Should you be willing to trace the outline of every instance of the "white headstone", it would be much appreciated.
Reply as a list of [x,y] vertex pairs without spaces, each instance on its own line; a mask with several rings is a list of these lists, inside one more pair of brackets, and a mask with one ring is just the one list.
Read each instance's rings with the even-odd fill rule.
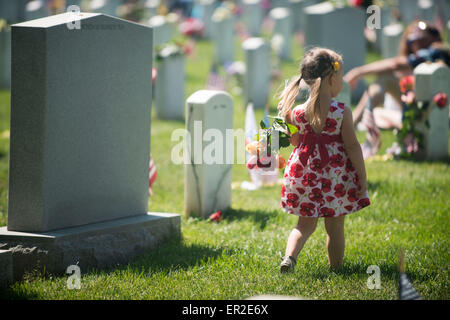
[[449,105],[447,100],[447,105],[443,108],[437,107],[433,101],[433,97],[438,93],[444,93],[450,96],[450,69],[445,65],[441,63],[422,63],[414,69],[415,81],[415,95],[417,101],[430,101],[429,108],[432,108],[428,118],[429,124],[429,128],[423,127],[422,131],[425,137],[424,142],[425,146],[426,158],[429,160],[442,159],[448,156],[448,145]]
[[242,47],[245,53],[246,73],[244,79],[244,88],[246,104],[253,102],[255,109],[265,108],[267,102],[270,86],[270,61],[270,48],[263,38],[248,38],[243,43]]
[[155,86],[155,102],[158,118],[165,119],[177,120],[184,119],[185,69],[185,63],[184,54],[179,52],[179,49],[173,46],[167,46],[159,53],[160,57],[157,58],[158,71]]
[[185,155],[186,159],[185,170],[185,213],[189,216],[193,215],[206,218],[211,214],[219,210],[223,210],[231,207],[231,192],[233,153],[233,144],[226,140],[227,130],[233,130],[233,99],[229,94],[223,91],[209,90],[200,90],[191,95],[186,102],[186,127],[187,133]]
[[289,0],[289,6],[292,17],[293,24],[292,22],[293,31],[295,32],[304,30],[304,8],[318,3],[320,1],[318,0]]
[[153,29],[153,36],[154,46],[158,46],[159,45],[167,42],[170,41],[173,35],[173,29],[172,27],[164,16],[159,15],[153,17],[149,19],[149,23],[148,23]]
[[257,36],[260,34],[264,16],[263,8],[261,6],[261,0],[242,0],[243,14],[243,18],[246,25],[249,33],[253,36]]
[[394,24],[384,27],[382,31],[382,43],[381,45],[383,58],[390,58],[398,56],[399,52],[399,47],[404,29],[402,24],[398,23],[399,24]]
[[5,25],[0,26],[0,88],[10,88],[11,78],[11,27],[7,24],[3,24]]
[[[366,23],[366,12],[358,8],[350,7],[346,6],[342,7],[334,7],[329,1],[304,8],[305,14],[305,47],[321,46],[331,49],[342,55],[344,62],[345,73],[355,67],[365,64],[366,52],[366,41],[364,35],[364,30]],[[352,99],[358,99],[364,93],[364,82],[360,81],[355,90],[352,91]]]
[[234,20],[229,10],[225,8],[219,7],[214,12],[212,19],[212,40],[214,44],[216,61],[221,64],[234,61],[235,53],[235,43]]
[[277,53],[281,59],[287,60],[291,60],[292,38],[292,21],[289,9],[287,8],[275,8],[270,11],[270,18],[274,21],[273,36],[278,35],[282,38],[281,47],[277,51]]

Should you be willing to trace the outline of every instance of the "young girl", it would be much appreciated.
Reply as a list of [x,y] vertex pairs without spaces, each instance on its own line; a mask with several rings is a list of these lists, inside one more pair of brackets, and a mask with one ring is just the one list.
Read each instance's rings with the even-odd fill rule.
[[[280,95],[281,101],[278,108],[281,116],[285,117],[286,121],[296,126],[300,130],[291,137],[291,142],[295,147],[286,165],[281,193],[281,207],[284,212],[299,216],[298,223],[289,236],[285,253],[280,266],[280,272],[293,271],[298,256],[306,241],[315,229],[319,218],[323,216],[327,237],[327,248],[330,267],[335,268],[342,264],[345,243],[344,236],[344,215],[360,210],[370,204],[366,183],[366,173],[361,148],[354,131],[351,109],[340,102],[333,100],[343,87],[343,61],[341,56],[331,50],[323,48],[314,48],[305,53],[300,69],[300,76],[288,85]],[[310,88],[310,98],[306,102],[291,109],[299,92],[299,87],[303,79]]]

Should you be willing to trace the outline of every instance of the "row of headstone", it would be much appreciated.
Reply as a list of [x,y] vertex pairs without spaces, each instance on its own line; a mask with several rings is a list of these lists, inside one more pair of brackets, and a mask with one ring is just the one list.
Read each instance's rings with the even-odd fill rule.
[[[80,15],[65,13],[12,25],[12,67],[8,218],[7,227],[0,228],[0,248],[12,250],[15,279],[38,267],[53,273],[64,273],[68,266],[77,264],[82,269],[127,263],[131,257],[154,248],[167,238],[180,235],[180,215],[148,213],[148,191],[151,119],[152,75],[152,30],[145,26],[101,14],[87,13]],[[80,29],[66,29],[67,21],[80,21]],[[121,32],[112,32],[103,25],[110,25]]]
[[276,52],[281,59],[286,60],[291,60],[292,38],[292,17],[289,9],[284,7],[278,7],[280,8],[275,8],[270,11],[270,18],[274,21],[274,25],[272,33],[272,37],[278,38],[279,43],[275,45]]
[[161,15],[151,17],[148,21],[148,25],[153,28],[153,39],[155,47],[170,41],[172,39],[174,32],[174,26],[168,21],[166,17]]
[[259,36],[261,31],[262,26],[264,17],[264,13],[263,9],[261,5],[261,0],[242,0],[243,15],[243,19],[248,31],[251,36]]
[[291,12],[292,18],[293,24],[292,22],[292,27],[294,32],[303,31],[304,29],[304,20],[305,22],[304,13],[304,8],[318,3],[320,1],[318,0],[289,0],[289,7]]

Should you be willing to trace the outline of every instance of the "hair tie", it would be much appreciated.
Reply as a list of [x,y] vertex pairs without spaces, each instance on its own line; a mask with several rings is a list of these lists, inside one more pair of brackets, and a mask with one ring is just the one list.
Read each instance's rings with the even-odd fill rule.
[[340,69],[340,65],[338,61],[334,61],[333,63],[332,61],[332,66],[335,72],[336,72]]

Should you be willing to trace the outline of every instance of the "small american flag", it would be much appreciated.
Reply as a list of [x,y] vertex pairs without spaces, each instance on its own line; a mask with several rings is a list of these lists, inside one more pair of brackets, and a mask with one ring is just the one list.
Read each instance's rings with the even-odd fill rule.
[[368,97],[368,102],[366,107],[364,110],[362,118],[362,123],[367,129],[366,140],[364,144],[362,145],[363,157],[365,159],[372,156],[376,155],[381,145],[381,139],[380,132],[376,124],[373,113],[373,110],[371,106],[370,100]]
[[152,156],[150,154],[149,167],[149,187],[148,191],[150,196],[152,195],[152,186],[156,178],[157,174],[156,167],[153,160]]
[[207,89],[214,90],[225,90],[226,88],[226,84],[224,78],[219,75],[218,71],[218,67],[217,63],[213,63],[210,73],[207,80],[206,87]]

